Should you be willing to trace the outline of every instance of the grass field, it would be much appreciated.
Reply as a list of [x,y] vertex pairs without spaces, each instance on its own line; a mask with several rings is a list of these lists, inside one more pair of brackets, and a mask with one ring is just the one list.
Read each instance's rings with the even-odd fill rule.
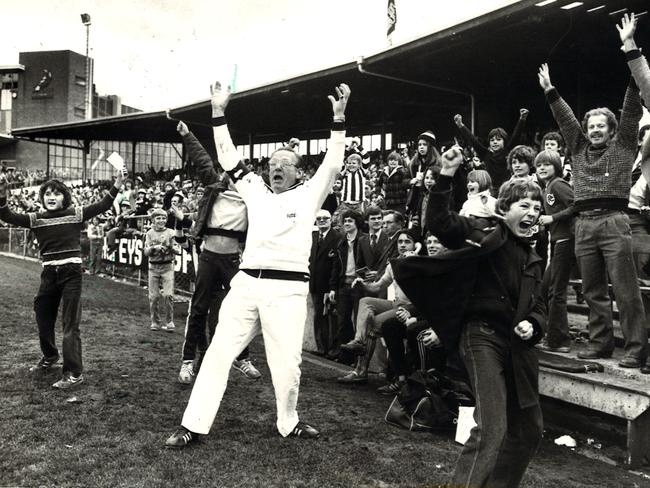
[[[96,277],[84,276],[82,332],[86,383],[74,392],[59,392],[50,388],[61,372],[35,377],[27,369],[40,358],[31,302],[39,282],[40,265],[0,256],[0,419],[0,487],[18,486],[97,487],[249,487],[365,487],[428,486],[445,481],[461,448],[447,436],[403,431],[383,423],[383,416],[391,400],[375,395],[378,380],[357,389],[343,388],[335,382],[336,370],[310,361],[304,361],[299,408],[301,417],[322,430],[321,440],[312,441],[281,438],[275,429],[275,402],[268,368],[265,362],[261,337],[252,344],[252,358],[263,374],[263,379],[253,382],[234,372],[212,432],[196,446],[182,451],[164,450],[163,442],[180,421],[190,390],[176,383],[183,333],[149,332],[147,291]],[[524,487],[650,487],[650,482],[623,469],[583,457],[546,439],[525,477]],[[185,321],[178,307],[177,326]],[[66,401],[76,395],[78,404]]]

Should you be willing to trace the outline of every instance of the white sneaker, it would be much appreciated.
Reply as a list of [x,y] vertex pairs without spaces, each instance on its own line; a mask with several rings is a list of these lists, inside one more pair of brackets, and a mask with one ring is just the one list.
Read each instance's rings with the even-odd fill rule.
[[193,364],[193,360],[184,360],[181,366],[178,378],[179,383],[184,384],[190,384],[193,382],[195,375]]
[[70,375],[64,376],[62,379],[56,382],[52,386],[53,388],[62,389],[69,389],[74,387],[82,383],[83,383],[84,379],[82,373],[77,377]]
[[155,324],[152,323],[150,326],[150,330],[155,331],[161,330],[161,327],[159,325]]
[[171,322],[167,324],[162,326],[161,329],[164,331],[170,332],[174,332],[175,330],[175,326],[173,322]]
[[233,368],[239,371],[244,374],[247,378],[252,379],[257,379],[261,378],[261,374],[255,367],[251,362],[250,359],[245,359],[239,360],[235,359],[232,365]]

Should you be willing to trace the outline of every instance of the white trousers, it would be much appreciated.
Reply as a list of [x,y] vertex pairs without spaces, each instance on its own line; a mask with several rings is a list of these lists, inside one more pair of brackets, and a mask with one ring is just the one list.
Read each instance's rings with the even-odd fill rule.
[[214,336],[204,358],[183,417],[182,426],[195,433],[207,434],[215,419],[226,387],[232,362],[261,330],[264,340],[267,361],[271,374],[276,397],[277,427],[281,435],[286,437],[299,421],[296,409],[300,383],[303,336],[307,310],[308,283],[299,281],[260,279],[254,278],[240,271],[231,281],[231,288],[222,304]]

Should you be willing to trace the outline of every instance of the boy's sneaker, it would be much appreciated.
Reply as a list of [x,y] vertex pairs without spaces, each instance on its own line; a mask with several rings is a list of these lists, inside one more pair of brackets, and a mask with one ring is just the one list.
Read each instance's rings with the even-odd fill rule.
[[377,393],[382,394],[380,395],[390,396],[398,394],[403,386],[406,384],[406,380],[397,380],[393,382],[377,389]]
[[150,327],[150,330],[154,331],[158,331],[162,329],[161,328],[158,324],[154,324],[152,323]]
[[195,373],[193,366],[193,360],[184,360],[181,366],[178,378],[179,383],[184,384],[190,384],[194,381]]
[[70,375],[64,376],[63,378],[52,385],[53,388],[61,389],[66,390],[64,389],[69,389],[77,386],[83,383],[84,379],[82,373],[77,377]]
[[165,443],[165,447],[169,448],[180,449],[184,448],[189,444],[198,441],[199,435],[190,431],[182,426],[168,438]]
[[252,379],[257,379],[261,378],[261,374],[255,367],[247,357],[246,359],[239,360],[235,359],[232,365],[233,368],[239,371],[244,374],[247,378]]
[[171,322],[167,324],[162,326],[161,329],[164,331],[170,332],[174,332],[175,330],[175,326],[173,322]]
[[30,367],[29,371],[32,372],[46,371],[51,368],[55,367],[56,364],[59,360],[59,356],[51,358],[47,358],[43,357],[39,360],[37,364],[31,367]]

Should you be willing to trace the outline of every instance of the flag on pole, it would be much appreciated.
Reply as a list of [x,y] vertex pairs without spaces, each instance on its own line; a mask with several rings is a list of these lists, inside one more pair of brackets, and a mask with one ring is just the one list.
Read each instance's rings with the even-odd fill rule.
[[387,37],[390,39],[391,34],[394,32],[396,26],[397,18],[396,8],[395,4],[395,0],[388,0],[387,9],[387,19],[388,23],[387,32]]

